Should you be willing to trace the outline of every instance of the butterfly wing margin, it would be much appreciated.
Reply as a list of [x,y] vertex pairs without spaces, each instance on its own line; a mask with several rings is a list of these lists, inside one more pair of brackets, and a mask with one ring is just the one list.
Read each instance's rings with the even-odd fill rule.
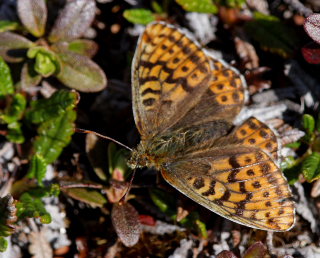
[[295,211],[291,193],[287,182],[281,171],[273,161],[272,157],[258,148],[252,147],[246,147],[235,146],[229,147],[200,151],[182,159],[165,164],[161,172],[166,181],[178,190],[208,209],[226,218],[238,223],[258,229],[274,231],[286,231],[293,227],[295,220]]

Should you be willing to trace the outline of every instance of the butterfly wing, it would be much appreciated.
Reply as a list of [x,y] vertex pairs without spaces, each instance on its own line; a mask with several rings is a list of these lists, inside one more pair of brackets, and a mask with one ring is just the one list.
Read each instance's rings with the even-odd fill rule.
[[[280,169],[274,161],[277,150],[274,133],[265,125],[255,118],[250,118],[230,134],[228,140],[216,141],[216,145],[208,144],[207,146],[195,147],[183,156],[162,165],[162,174],[166,181],[193,200],[207,208],[233,221],[255,228],[274,231],[287,231],[294,225],[295,210],[288,184]],[[266,147],[271,141],[273,148]],[[254,145],[250,139],[256,140]]]
[[250,147],[233,147],[228,148],[218,148],[199,152],[185,159],[166,164],[161,172],[166,181],[178,190],[198,203],[212,211],[235,222],[258,229],[276,231],[285,231],[290,229],[294,224],[294,206],[288,184],[282,173],[270,156],[258,148]]
[[207,55],[210,59],[213,65],[212,76],[209,87],[195,106],[187,112],[185,116],[180,119],[174,126],[172,130],[189,126],[209,123],[213,121],[224,121],[226,131],[232,127],[232,122],[244,105],[246,93],[246,84],[244,78],[240,75],[238,71],[223,61],[217,59],[206,51]]
[[154,135],[156,135],[169,128],[188,112],[201,98],[203,94],[208,88],[212,77],[210,61],[198,44],[193,41],[184,33],[180,30],[170,25],[162,23],[154,23],[149,25],[141,36],[139,40],[136,52],[133,60],[132,77],[132,85],[133,107],[136,124],[142,138],[149,138]]
[[278,153],[279,151],[279,144],[276,136],[273,130],[271,130],[268,126],[252,116],[239,126],[234,129],[230,134],[226,136],[221,138],[214,143],[218,145],[224,146],[230,144],[246,146],[255,146],[261,148],[265,152],[269,154],[273,159],[273,160],[278,161],[279,157]]

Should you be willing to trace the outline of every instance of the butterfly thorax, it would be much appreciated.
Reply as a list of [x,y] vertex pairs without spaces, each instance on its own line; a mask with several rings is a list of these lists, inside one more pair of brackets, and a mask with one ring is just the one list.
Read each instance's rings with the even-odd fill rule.
[[[229,125],[224,122],[222,130],[212,130],[201,125],[191,127],[187,127],[174,130],[170,130],[167,132],[141,141],[137,148],[132,151],[131,157],[128,163],[130,167],[134,168],[137,167],[146,167],[155,168],[159,170],[163,164],[172,161],[172,160],[183,156],[196,147],[202,146],[204,142],[212,143],[216,139],[225,134]],[[215,121],[214,124],[218,125],[222,128],[219,121]]]

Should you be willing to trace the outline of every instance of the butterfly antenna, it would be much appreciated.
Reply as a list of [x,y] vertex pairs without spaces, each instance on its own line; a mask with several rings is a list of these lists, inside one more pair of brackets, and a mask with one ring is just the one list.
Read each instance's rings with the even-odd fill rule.
[[134,167],[133,171],[128,187],[125,193],[120,200],[119,203],[122,204],[124,203],[131,188],[133,181],[137,168],[137,166],[135,166],[135,169]]
[[75,132],[81,133],[92,134],[93,134],[99,137],[112,141],[117,144],[131,151],[133,150],[131,148],[116,140],[112,138],[101,134],[94,131],[88,130],[77,128],[75,128]]

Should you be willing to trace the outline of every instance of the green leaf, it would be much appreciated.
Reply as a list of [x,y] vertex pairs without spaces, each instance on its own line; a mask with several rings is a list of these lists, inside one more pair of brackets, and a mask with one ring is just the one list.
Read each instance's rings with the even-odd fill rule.
[[17,22],[10,21],[6,20],[1,20],[0,23],[0,33],[3,32],[11,30],[16,30],[18,27],[19,26]]
[[286,169],[283,171],[285,176],[286,176],[287,180],[289,184],[289,185],[293,185],[299,180],[299,176],[301,172],[301,165],[297,165],[295,166],[294,166],[290,168]]
[[25,57],[25,53],[20,50],[25,50],[34,46],[34,43],[30,41],[26,38],[17,34],[10,32],[4,32],[0,33],[0,56],[2,56],[6,61],[11,62],[18,62],[22,61]]
[[25,110],[27,102],[25,96],[19,93],[18,93],[14,95],[13,94],[11,101],[11,102],[6,108],[3,115],[1,115],[1,119],[5,122],[9,124],[10,123],[16,122],[21,119]]
[[198,219],[195,222],[195,223],[197,226],[199,230],[202,237],[206,239],[208,238],[208,232],[207,234],[206,224]]
[[29,62],[25,62],[22,69],[21,74],[21,88],[26,91],[31,87],[37,86],[40,82],[42,78],[42,76],[35,71],[33,62],[30,60]]
[[27,112],[26,117],[30,122],[35,123],[40,123],[54,119],[60,116],[68,110],[66,109],[70,109],[74,108],[78,101],[79,96],[77,92],[64,90],[59,90],[54,93],[49,99],[44,99],[33,101],[31,103],[31,109]]
[[102,69],[95,63],[87,57],[75,53],[70,51],[66,51],[64,52],[59,52],[58,55],[60,59],[60,62],[62,65],[60,73],[56,75],[59,80],[67,86],[83,92],[95,92],[100,91],[106,87],[107,82],[106,77]]
[[175,201],[172,196],[161,190],[157,189],[151,189],[150,192],[150,196],[155,205],[164,213],[171,217],[173,219],[175,219],[176,215],[176,212]]
[[1,98],[9,94],[13,94],[14,92],[13,82],[12,79],[10,69],[1,56],[0,58],[0,98]]
[[305,158],[305,159],[302,163],[302,172],[307,181],[311,182],[319,178],[320,178],[320,153],[316,152],[313,152],[312,154]]
[[304,128],[308,134],[309,135],[310,135],[314,132],[315,126],[315,121],[313,117],[314,116],[312,116],[308,114],[304,114],[303,116],[302,123]]
[[289,143],[284,146],[286,147],[294,149],[298,149],[301,145],[301,142],[292,142],[294,143]]
[[115,151],[116,153],[116,149],[117,149],[115,144],[111,142],[110,142],[108,146],[108,161],[109,167],[108,165],[110,175],[112,175],[114,166],[113,162],[113,158]]
[[162,7],[163,6],[160,6],[158,2],[154,1],[152,1],[151,4],[152,8],[156,13],[160,14],[164,13],[164,11]]
[[55,53],[43,47],[32,47],[34,48],[30,48],[26,55],[31,59],[35,58],[35,62],[34,69],[37,73],[45,77],[48,77],[55,73],[58,73],[60,69],[60,64],[58,58]]
[[37,154],[36,154],[32,157],[27,175],[28,178],[36,178],[38,182],[39,186],[43,186],[42,180],[43,180],[46,174],[47,168],[47,164],[45,160],[41,155]]
[[34,149],[36,153],[42,156],[45,160],[48,165],[58,158],[64,147],[68,145],[71,140],[71,137],[74,132],[74,122],[76,118],[76,112],[73,110],[68,110],[60,116],[54,119],[42,123],[38,129],[38,135],[34,143]]
[[177,3],[182,6],[182,8],[186,11],[192,12],[207,13],[217,13],[218,10],[216,5],[213,4],[212,0],[176,0]]
[[320,131],[320,112],[319,111],[317,118],[316,125],[316,129],[319,133]]
[[18,144],[22,144],[25,140],[25,138],[22,131],[21,127],[21,123],[17,122],[13,122],[13,123],[8,124],[8,135],[7,133],[6,138],[10,141]]
[[82,39],[78,39],[69,43],[68,50],[72,51],[81,55],[84,55],[90,58],[92,57],[96,54],[98,50],[98,46],[95,42],[91,40]]
[[81,201],[90,205],[93,207],[103,207],[103,205],[107,203],[107,200],[104,195],[101,194],[100,191],[96,190],[89,189],[83,188],[69,188],[63,189],[62,187],[63,192],[75,199]]
[[22,23],[27,29],[30,33],[37,37],[40,37],[44,35],[47,18],[47,9],[45,0],[18,0],[17,3],[17,9],[19,17]]
[[106,181],[107,181],[108,176],[107,178],[108,172],[107,170],[108,166],[108,161],[106,157],[106,153],[108,149],[108,142],[93,134],[87,134],[86,139],[86,152],[88,156],[90,162],[96,174],[101,180]]
[[73,39],[79,38],[87,31],[91,24],[95,16],[96,5],[94,0],[75,0],[71,1],[68,1],[66,5],[57,18],[49,36],[49,42],[65,41],[69,41]]
[[7,249],[8,243],[6,239],[2,237],[0,237],[0,252],[3,252]]
[[[128,154],[126,150],[122,149],[117,149],[114,143],[109,143],[108,150],[109,167],[109,171],[112,176],[112,178],[117,180],[122,181],[121,178],[124,179],[129,168],[127,164],[127,160]],[[117,174],[119,175],[114,175]]]
[[30,218],[39,218],[42,223],[50,223],[52,219],[51,220],[51,215],[47,212],[43,203],[41,199],[36,197],[34,197],[27,192],[21,195],[19,201],[16,206],[17,206],[17,215],[19,219]]
[[293,55],[294,51],[299,45],[300,41],[294,29],[288,26],[281,21],[275,16],[267,15],[258,12],[254,12],[254,20],[250,21],[246,23],[245,28],[248,34],[255,40],[259,43],[262,49],[266,50],[279,55],[285,58],[287,58]]
[[150,10],[146,9],[138,8],[140,9],[136,9],[126,10],[124,11],[123,15],[128,21],[133,23],[136,24],[141,24],[145,25],[155,20],[155,16],[154,15]]

